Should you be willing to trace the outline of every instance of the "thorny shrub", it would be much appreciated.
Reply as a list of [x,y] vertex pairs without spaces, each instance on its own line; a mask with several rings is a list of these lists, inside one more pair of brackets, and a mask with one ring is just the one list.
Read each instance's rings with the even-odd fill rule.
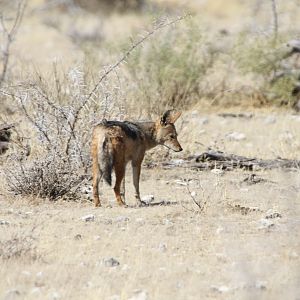
[[[61,79],[55,68],[53,82],[46,81],[39,75],[37,80],[20,85],[12,90],[8,90],[6,94],[10,96],[16,101],[19,108],[30,123],[33,130],[30,143],[36,148],[28,158],[23,155],[11,154],[8,158],[8,162],[4,172],[6,176],[8,186],[14,194],[32,195],[53,200],[61,198],[69,198],[76,199],[80,197],[81,188],[89,179],[89,169],[91,164],[89,148],[93,126],[104,117],[113,118],[125,113],[123,108],[124,104],[117,101],[123,101],[120,86],[110,86],[111,82],[105,79],[97,89],[97,96],[88,92],[89,84],[85,75],[80,69],[72,69],[67,76]],[[120,80],[116,81],[121,85]]]

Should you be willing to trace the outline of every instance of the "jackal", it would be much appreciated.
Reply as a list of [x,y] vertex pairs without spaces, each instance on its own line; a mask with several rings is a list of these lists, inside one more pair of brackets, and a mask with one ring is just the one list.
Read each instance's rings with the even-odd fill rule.
[[94,128],[93,133],[91,150],[92,154],[93,188],[93,194],[95,206],[101,206],[99,195],[99,182],[102,177],[110,186],[112,181],[111,174],[114,168],[116,179],[114,190],[116,198],[119,205],[125,205],[125,180],[124,180],[126,165],[130,160],[133,172],[133,182],[135,189],[135,196],[138,206],[145,204],[140,200],[139,182],[142,162],[146,151],[158,145],[163,145],[176,152],[183,150],[177,139],[177,133],[174,124],[181,114],[181,113],[174,110],[169,110],[164,113],[162,117],[155,122],[134,122],[124,121],[124,122],[104,120]]

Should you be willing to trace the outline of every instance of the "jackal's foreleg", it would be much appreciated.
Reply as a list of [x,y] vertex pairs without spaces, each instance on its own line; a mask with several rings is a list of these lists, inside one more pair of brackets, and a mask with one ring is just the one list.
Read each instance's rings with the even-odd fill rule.
[[136,202],[138,206],[143,206],[144,203],[142,202],[140,198],[139,183],[141,169],[141,165],[142,161],[137,161],[139,162],[132,162],[133,178],[133,182],[135,190],[135,194]]
[[125,203],[125,175],[124,173],[124,177],[122,181],[120,191],[121,197],[124,203]]

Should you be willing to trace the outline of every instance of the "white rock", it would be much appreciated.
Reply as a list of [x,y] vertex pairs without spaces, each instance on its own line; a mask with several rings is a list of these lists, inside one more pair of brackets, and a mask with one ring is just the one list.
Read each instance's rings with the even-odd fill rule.
[[108,259],[104,259],[103,262],[106,267],[116,267],[120,265],[120,262],[114,258],[112,257]]
[[129,220],[130,219],[126,216],[119,216],[114,220],[117,222],[128,222]]
[[40,278],[43,277],[43,272],[41,271],[39,272],[38,273],[37,271],[36,276]]
[[234,141],[238,141],[245,140],[246,139],[246,135],[244,133],[236,132],[232,132],[230,133],[229,133],[225,136],[230,140]]
[[181,180],[175,180],[174,182],[177,184],[184,186],[187,186],[187,183]]
[[262,290],[265,290],[266,288],[267,282],[263,281],[256,281],[255,286],[255,288]]
[[166,252],[167,250],[167,245],[164,243],[160,243],[158,247],[158,249],[162,252]]
[[113,295],[108,299],[111,300],[119,300],[122,298],[118,295]]
[[142,202],[143,202],[147,204],[149,204],[153,202],[154,200],[154,195],[146,195],[141,198]]
[[185,164],[185,160],[181,159],[173,159],[170,161],[170,165],[171,164],[175,166],[179,166],[183,164],[184,162]]
[[195,191],[193,191],[189,194],[193,197],[195,197],[197,195]]
[[31,289],[30,293],[32,294],[36,294],[41,293],[41,289],[39,287],[35,287]]
[[211,286],[211,289],[214,291],[221,293],[225,293],[229,291],[230,289],[230,288],[224,285],[220,286]]
[[148,298],[147,292],[142,290],[136,290],[135,292],[134,290],[134,295],[130,298],[127,300],[147,300]]
[[9,225],[10,223],[8,221],[4,220],[0,220],[0,225]]
[[86,222],[93,221],[95,220],[95,215],[91,214],[88,214],[88,215],[81,217],[81,221],[82,220]]
[[32,274],[28,271],[22,271],[21,274],[28,277]]
[[212,169],[211,172],[212,173],[216,175],[223,175],[225,172],[223,170],[219,169]]
[[258,229],[265,229],[270,228],[274,226],[275,226],[274,222],[269,219],[266,219],[264,218],[260,220],[259,223]]
[[219,226],[216,230],[216,234],[219,234],[224,231],[224,228],[221,226]]
[[60,299],[61,297],[58,292],[53,292],[50,297],[51,299],[56,300]]
[[273,116],[267,116],[264,121],[265,124],[274,124],[276,122],[276,118]]

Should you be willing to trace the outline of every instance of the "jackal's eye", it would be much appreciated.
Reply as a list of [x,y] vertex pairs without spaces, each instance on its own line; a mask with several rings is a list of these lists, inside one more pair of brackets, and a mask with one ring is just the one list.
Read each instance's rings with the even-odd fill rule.
[[171,134],[173,135],[170,135],[170,137],[171,139],[175,139],[176,138],[175,135]]

